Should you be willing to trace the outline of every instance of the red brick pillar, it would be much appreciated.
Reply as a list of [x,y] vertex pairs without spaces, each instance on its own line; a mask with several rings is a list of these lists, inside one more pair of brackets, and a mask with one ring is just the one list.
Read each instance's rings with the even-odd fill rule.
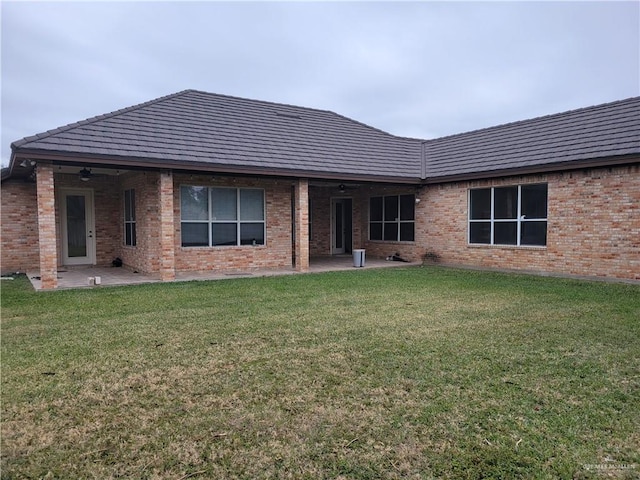
[[53,168],[51,164],[41,164],[39,163],[36,168],[36,177],[38,220],[39,244],[39,260],[41,283],[42,289],[53,289],[57,288],[57,245],[55,211],[55,200]]
[[295,257],[296,271],[305,272],[309,270],[309,188],[307,179],[299,179],[296,184],[295,189]]
[[162,171],[160,174],[159,193],[160,237],[160,276],[162,281],[171,281],[175,279],[175,267],[174,218],[174,203],[173,176],[171,171]]

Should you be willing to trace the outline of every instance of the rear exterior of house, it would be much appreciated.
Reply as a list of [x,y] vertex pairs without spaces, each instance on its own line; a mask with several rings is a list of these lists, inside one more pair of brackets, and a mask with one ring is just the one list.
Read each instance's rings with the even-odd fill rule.
[[396,137],[328,111],[235,98],[189,90],[14,142],[11,163],[2,180],[2,272],[40,271],[43,288],[56,288],[57,269],[88,265],[110,266],[117,257],[128,268],[169,281],[179,272],[213,271],[228,272],[292,267],[305,272],[311,257],[350,254],[354,248],[365,248],[368,256],[384,258],[396,254],[413,261],[432,260],[446,264],[634,280],[640,279],[640,98],[637,98],[429,141]]

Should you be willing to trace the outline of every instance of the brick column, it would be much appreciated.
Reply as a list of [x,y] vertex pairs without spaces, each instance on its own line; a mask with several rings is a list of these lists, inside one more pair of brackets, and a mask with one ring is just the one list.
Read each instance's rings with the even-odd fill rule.
[[160,227],[159,237],[160,263],[160,275],[162,281],[171,281],[175,279],[175,263],[174,224],[174,203],[173,176],[171,171],[163,171],[160,173],[159,192],[159,205]]
[[54,180],[53,168],[51,164],[41,164],[39,163],[36,168],[37,207],[38,211],[39,253],[39,260],[41,283],[42,289],[53,289],[57,288],[57,244],[55,214],[55,203]]
[[295,186],[295,262],[297,271],[305,272],[309,270],[309,187],[307,179],[299,179]]

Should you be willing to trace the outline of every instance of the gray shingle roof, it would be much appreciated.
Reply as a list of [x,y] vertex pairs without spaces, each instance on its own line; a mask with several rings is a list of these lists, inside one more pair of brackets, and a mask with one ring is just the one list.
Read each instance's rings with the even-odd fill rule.
[[320,176],[330,174],[412,179],[419,178],[421,140],[397,137],[332,112],[188,90],[133,107],[90,119],[18,141],[12,145],[15,150],[45,151],[66,154],[149,160],[156,163],[201,164],[220,167],[236,167],[274,174],[284,171],[298,171]]
[[629,99],[508,124],[432,140],[425,142],[428,178],[435,179],[464,175],[495,172],[513,169],[542,168],[549,165],[634,154],[640,154],[640,96]]
[[214,170],[333,178],[337,177],[419,182],[425,175],[430,182],[489,175],[569,164],[577,166],[585,161],[640,154],[640,97],[610,103],[426,141],[395,136],[329,111],[187,90],[142,104],[86,120],[14,142],[14,154],[53,154],[76,158],[100,157],[105,162],[125,164],[134,161],[152,166],[166,165],[188,168],[206,167]]

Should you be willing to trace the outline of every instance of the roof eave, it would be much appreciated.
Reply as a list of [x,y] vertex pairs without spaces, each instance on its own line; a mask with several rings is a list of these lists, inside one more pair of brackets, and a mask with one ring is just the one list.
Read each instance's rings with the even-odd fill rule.
[[71,164],[142,169],[167,169],[191,172],[202,172],[233,175],[250,175],[272,177],[302,178],[417,185],[415,184],[429,185],[522,175],[542,174],[551,172],[568,171],[589,168],[610,167],[640,162],[640,154],[635,154],[579,160],[513,168],[489,170],[425,178],[377,175],[366,175],[343,172],[311,171],[312,170],[266,168],[193,162],[125,157],[99,156],[85,156],[80,154],[56,153],[22,149],[12,153],[8,174],[3,175],[2,181],[13,177],[14,167],[20,159],[28,159]]
[[577,170],[591,168],[611,167],[640,162],[640,153],[620,156],[605,157],[581,160],[574,160],[567,162],[559,162],[532,166],[482,171],[435,177],[427,177],[422,183],[425,185],[430,185],[465,181],[469,181],[512,176],[539,174],[554,172]]
[[421,180],[417,177],[358,174],[343,172],[331,172],[299,169],[265,168],[250,166],[232,165],[198,162],[152,159],[133,157],[116,157],[110,156],[74,154],[45,151],[34,149],[21,149],[12,155],[12,165],[20,159],[27,159],[72,164],[102,166],[112,168],[157,169],[225,174],[250,175],[277,177],[302,178],[388,183],[405,184],[418,184]]

